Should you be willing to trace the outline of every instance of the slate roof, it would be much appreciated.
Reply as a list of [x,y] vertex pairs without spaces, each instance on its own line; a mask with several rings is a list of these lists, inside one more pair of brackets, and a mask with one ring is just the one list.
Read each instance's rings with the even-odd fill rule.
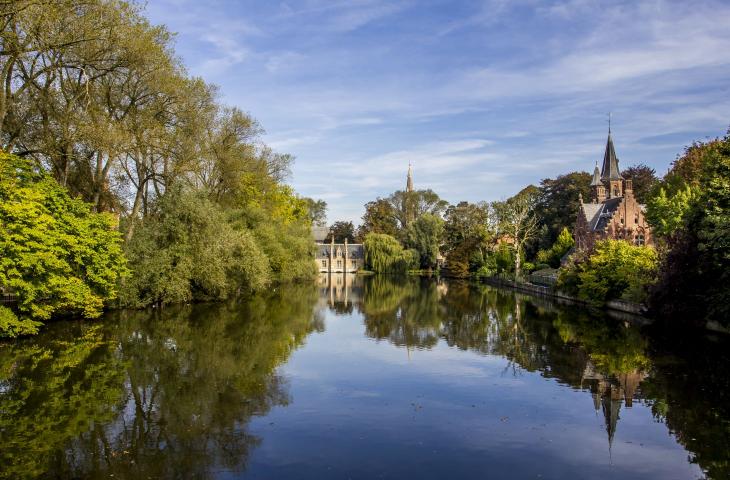
[[[364,258],[364,249],[362,244],[348,244],[347,248],[348,252],[348,259],[357,259]],[[320,244],[318,248],[316,255],[316,259],[322,259],[329,258],[330,254],[331,244]],[[343,257],[344,255],[344,244],[339,244],[335,243],[334,247],[335,256],[338,248],[343,249]]]
[[593,232],[596,222],[597,224],[598,215],[601,209],[602,204],[598,203],[584,203],[580,206],[582,206],[583,212],[588,222],[590,228]]
[[584,213],[589,224],[591,231],[602,231],[607,225],[614,213],[619,207],[623,199],[622,197],[618,197],[607,200],[602,203],[585,203],[581,205]]
[[623,178],[620,174],[618,164],[618,160],[616,156],[611,134],[609,133],[602,167],[601,174],[601,180],[605,181],[614,180],[622,180]]

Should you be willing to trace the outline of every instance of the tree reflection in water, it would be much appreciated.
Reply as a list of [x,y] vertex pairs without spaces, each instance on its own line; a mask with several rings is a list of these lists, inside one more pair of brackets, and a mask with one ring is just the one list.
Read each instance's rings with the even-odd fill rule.
[[466,282],[424,279],[415,277],[378,276],[349,280],[349,311],[356,307],[363,314],[366,336],[411,349],[431,349],[441,340],[453,347],[506,358],[512,375],[522,371],[537,372],[571,387],[589,392],[597,413],[603,416],[610,449],[620,418],[621,408],[631,408],[635,400],[651,405],[656,419],[666,423],[682,445],[693,453],[693,460],[712,478],[730,478],[730,383],[726,374],[730,369],[730,356],[724,340],[711,344],[709,350],[705,340],[698,346],[685,339],[671,339],[671,344],[684,346],[679,358],[666,348],[667,343],[655,340],[650,344],[639,328],[625,321],[575,307],[558,306],[555,302]]
[[276,367],[286,360],[312,330],[324,328],[321,319],[312,314],[317,297],[315,286],[299,286],[237,304],[167,308],[153,312],[118,312],[108,316],[103,326],[74,323],[59,324],[38,338],[0,348],[0,431],[3,447],[0,456],[3,477],[18,478],[43,476],[87,478],[162,478],[175,471],[186,477],[207,477],[214,469],[239,470],[245,468],[249,452],[260,441],[245,430],[250,417],[264,414],[273,406],[289,402],[285,380],[276,375]]

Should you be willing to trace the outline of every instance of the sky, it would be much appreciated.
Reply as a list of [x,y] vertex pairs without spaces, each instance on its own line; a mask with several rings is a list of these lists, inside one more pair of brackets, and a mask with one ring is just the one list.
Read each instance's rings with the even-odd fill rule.
[[689,143],[725,135],[730,125],[730,1],[477,0],[308,0],[300,1],[148,0],[146,14],[154,24],[164,24],[176,34],[175,47],[190,73],[220,86],[221,101],[250,113],[266,131],[264,141],[280,152],[296,156],[289,183],[302,195],[327,201],[329,222],[347,219],[359,224],[366,202],[405,188],[407,165],[412,162],[416,189],[430,188],[450,202],[506,199],[529,184],[575,170],[589,171],[603,158],[610,111],[613,136],[621,168],[644,162],[662,174]]

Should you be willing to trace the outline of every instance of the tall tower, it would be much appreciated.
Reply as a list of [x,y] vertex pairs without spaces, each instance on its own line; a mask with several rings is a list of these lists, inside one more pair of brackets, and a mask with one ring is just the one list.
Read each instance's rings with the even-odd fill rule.
[[412,167],[411,163],[409,162],[407,177],[406,193],[407,192],[413,192],[414,190],[413,184]]
[[609,182],[608,198],[614,198],[623,196],[623,178],[620,174],[618,163],[611,134],[610,122],[607,142],[601,173],[601,182]]

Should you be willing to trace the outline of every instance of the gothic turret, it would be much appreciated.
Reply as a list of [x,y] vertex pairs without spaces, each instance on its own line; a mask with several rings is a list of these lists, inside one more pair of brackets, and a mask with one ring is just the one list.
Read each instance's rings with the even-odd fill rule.
[[599,203],[605,201],[606,197],[605,187],[601,179],[601,176],[599,168],[596,161],[596,164],[591,184],[590,185],[593,191],[593,199],[594,203]]

